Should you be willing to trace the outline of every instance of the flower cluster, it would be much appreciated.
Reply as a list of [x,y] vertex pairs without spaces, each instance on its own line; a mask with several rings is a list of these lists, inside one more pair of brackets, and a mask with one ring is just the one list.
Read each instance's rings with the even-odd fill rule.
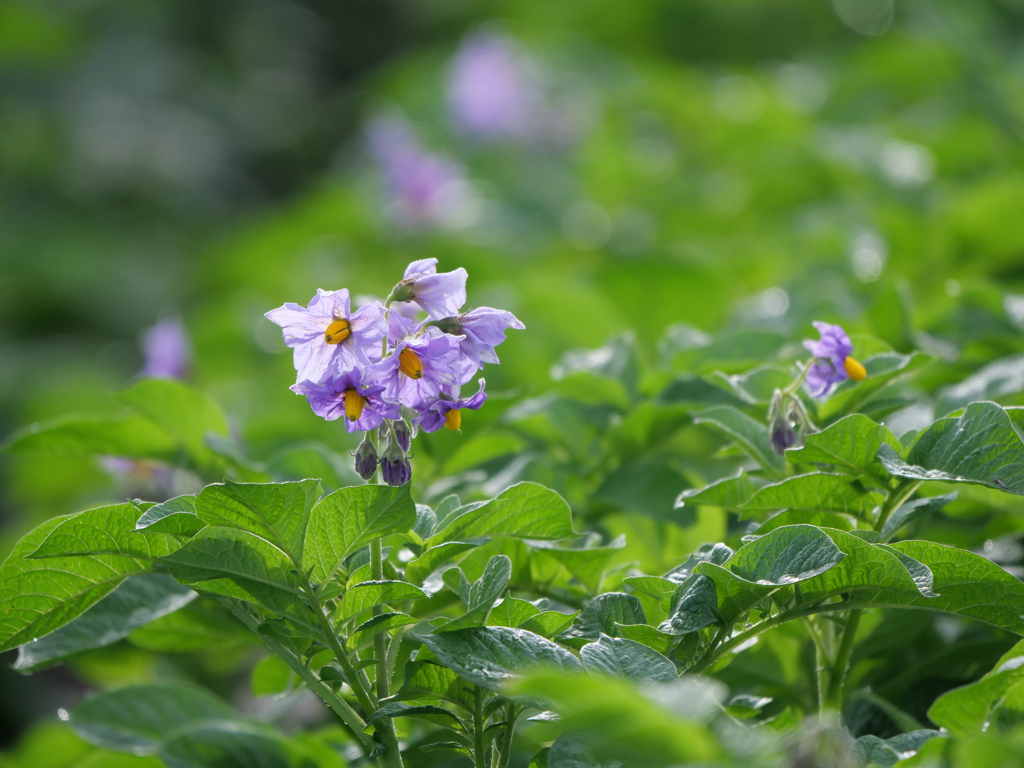
[[[306,308],[290,302],[265,314],[283,329],[284,344],[293,349],[297,379],[291,390],[306,397],[314,413],[328,420],[343,418],[347,431],[368,433],[355,455],[357,473],[370,480],[380,466],[383,480],[390,485],[404,485],[412,477],[408,453],[415,431],[435,432],[443,427],[459,432],[463,409],[477,410],[485,403],[484,380],[479,378],[479,390],[465,398],[460,391],[486,363],[498,363],[495,347],[505,340],[508,328],[521,329],[525,327],[511,312],[483,307],[465,311],[467,272],[462,268],[446,273],[437,273],[435,258],[412,262],[385,302],[373,300],[352,311],[349,290],[319,291]],[[377,429],[383,441],[380,454],[370,432]]]
[[776,389],[771,400],[768,415],[770,444],[778,455],[784,455],[787,449],[801,445],[806,434],[818,431],[796,391],[805,381],[810,395],[817,398],[825,397],[838,384],[849,379],[860,381],[867,377],[867,372],[863,364],[852,357],[853,345],[845,330],[840,326],[818,321],[813,324],[820,334],[820,340],[806,340],[802,343],[814,356],[803,368],[800,375],[786,390]]

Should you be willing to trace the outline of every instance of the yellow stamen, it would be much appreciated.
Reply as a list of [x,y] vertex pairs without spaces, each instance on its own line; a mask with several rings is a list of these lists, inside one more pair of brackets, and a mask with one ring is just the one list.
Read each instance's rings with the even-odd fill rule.
[[413,379],[419,379],[423,377],[423,366],[420,358],[411,348],[405,347],[399,355],[399,368],[402,373]]
[[344,319],[335,319],[327,328],[324,335],[326,343],[332,345],[337,344],[343,341],[351,335],[350,324],[348,320]]
[[355,421],[359,419],[362,413],[366,403],[366,398],[361,395],[354,389],[348,388],[341,394],[344,399],[345,411],[347,419],[351,421]]
[[461,427],[461,413],[459,409],[452,409],[447,412],[445,419],[445,425],[447,429],[454,431],[460,431]]
[[844,363],[844,368],[850,378],[856,381],[866,380],[867,372],[864,366],[854,358],[847,356]]

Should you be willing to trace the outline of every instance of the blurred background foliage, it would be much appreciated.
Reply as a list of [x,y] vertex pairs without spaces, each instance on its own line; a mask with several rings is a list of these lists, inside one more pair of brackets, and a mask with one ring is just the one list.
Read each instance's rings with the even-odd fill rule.
[[[0,13],[0,435],[69,413],[116,413],[122,408],[109,394],[129,386],[144,367],[141,334],[160,320],[182,319],[192,348],[188,379],[225,409],[233,437],[249,459],[278,477],[323,476],[328,488],[351,481],[348,455],[356,443],[337,425],[317,420],[287,387],[293,380],[291,358],[264,312],[289,300],[305,304],[318,287],[384,297],[412,259],[437,257],[443,270],[468,269],[471,304],[510,308],[527,326],[501,347],[502,366],[487,368],[489,406],[465,418],[463,435],[439,434],[417,441],[416,490],[429,503],[453,490],[472,496],[526,477],[551,484],[603,535],[629,534],[614,562],[668,569],[702,542],[727,536],[725,515],[704,512],[681,528],[671,502],[680,491],[716,479],[737,463],[715,438],[658,397],[675,373],[732,374],[786,356],[782,344],[808,335],[813,318],[839,322],[905,353],[918,348],[942,364],[924,369],[900,407],[931,393],[915,407],[885,410],[909,429],[981,395],[1014,404],[1024,379],[1024,207],[1024,5],[1018,0],[832,0],[712,0],[558,3],[537,0],[328,2],[324,0],[1,0]],[[155,496],[189,489],[192,477],[161,478],[146,466],[124,471],[89,456],[0,456],[0,555],[40,520],[132,495]],[[9,748],[34,718],[52,716],[57,693],[152,678],[163,659],[142,641],[85,656],[76,664],[26,681],[4,670],[0,743]],[[70,766],[89,750],[52,723],[22,740],[11,765]],[[969,547],[1020,528],[1013,517],[982,521],[937,523],[932,538]],[[465,100],[493,88],[518,108],[489,124],[468,111]],[[224,653],[204,656],[194,675],[228,671],[236,661],[228,637]],[[952,386],[999,357],[1005,367],[966,394]],[[467,73],[489,45],[497,80],[480,83]],[[1006,641],[986,636],[988,660],[997,658]],[[942,641],[930,621],[919,630],[932,644]],[[706,354],[709,332],[723,345]]]

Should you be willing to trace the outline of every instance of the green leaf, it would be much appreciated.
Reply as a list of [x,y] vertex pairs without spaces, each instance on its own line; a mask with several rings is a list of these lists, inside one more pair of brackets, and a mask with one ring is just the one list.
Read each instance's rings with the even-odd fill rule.
[[618,635],[617,624],[646,624],[647,620],[640,602],[635,596],[617,592],[601,594],[593,599],[573,621],[571,626],[560,638],[568,642],[597,641],[602,633],[614,637]]
[[219,406],[199,391],[178,381],[167,379],[144,378],[119,395],[118,399],[143,415],[171,436],[197,467],[205,471],[217,471],[223,468],[224,462],[222,458],[209,449],[205,441],[207,434],[212,433],[227,437],[229,433],[227,421]]
[[[624,547],[626,543],[625,536],[620,536],[605,546],[564,547],[550,542],[528,541],[527,543],[543,558],[549,558],[563,565],[584,587],[591,595],[599,590],[603,576],[616,552]],[[589,537],[584,537],[581,541],[589,543]]]
[[820,529],[807,525],[797,525],[778,529],[740,548],[726,564],[728,569],[747,581],[761,585],[778,586],[800,582],[818,576],[838,564],[845,556],[827,534]]
[[[489,560],[481,577],[469,589],[467,595],[463,597],[467,611],[464,615],[436,628],[433,633],[449,632],[470,627],[482,626],[495,601],[504,591],[511,577],[512,567],[511,561],[506,555],[495,555]],[[460,576],[465,584],[465,577],[459,569]]]
[[940,419],[919,434],[904,460],[891,448],[882,445],[877,456],[887,471],[894,475],[911,479],[974,483],[1024,496],[1024,445],[1014,429],[1010,418],[1002,408],[994,403],[983,402],[970,404],[961,416]]
[[936,730],[920,729],[911,732],[900,734],[885,740],[873,735],[862,736],[854,742],[854,751],[856,755],[866,762],[887,768],[911,757],[927,742],[942,735]]
[[4,445],[5,450],[14,454],[29,454],[34,453],[83,456],[110,455],[171,462],[179,452],[175,441],[163,430],[147,418],[137,414],[127,414],[120,417],[99,417],[71,416],[40,424],[33,424],[15,433]]
[[257,638],[244,627],[229,611],[219,604],[209,600],[195,600],[182,608],[137,629],[128,636],[128,641],[137,647],[163,653],[185,653],[196,650],[215,648],[221,650],[257,643]]
[[299,681],[296,675],[286,663],[278,656],[268,655],[263,658],[254,666],[250,680],[251,691],[254,696],[275,696],[290,693]]
[[929,567],[919,561],[902,552],[884,544],[877,544],[879,548],[892,553],[898,558],[910,574],[922,596],[929,598],[940,597],[932,591],[934,576]]
[[[133,504],[121,504],[96,509],[47,521],[23,538],[0,569],[0,652],[44,636],[73,620],[113,590],[127,577],[152,571],[155,559],[172,551],[178,546],[177,539],[164,533],[145,537],[134,535],[134,525],[141,509]],[[80,554],[89,549],[100,550],[102,554]]]
[[461,679],[454,671],[431,661],[417,660],[406,665],[404,683],[396,698],[400,700],[437,699],[448,701],[461,707],[468,712],[472,712],[474,707],[474,697],[465,680]]
[[677,587],[671,599],[668,618],[658,628],[660,632],[673,635],[680,635],[701,630],[718,622],[717,596],[714,582],[706,576],[695,573]]
[[334,614],[335,620],[340,622],[349,620],[363,611],[380,604],[410,600],[424,599],[428,597],[427,593],[414,585],[401,581],[391,581],[386,580],[361,582],[348,589],[338,604]]
[[79,652],[109,645],[125,637],[134,630],[184,606],[196,597],[196,593],[163,574],[140,574],[127,579],[114,590],[72,622],[42,638],[20,646],[18,656],[13,667],[20,670],[27,670],[39,667]]
[[298,743],[286,739],[269,726],[261,723],[237,721],[231,722],[194,723],[170,736],[162,745],[158,754],[169,768],[288,768],[307,768],[315,764],[308,751]]
[[875,456],[882,444],[888,445],[899,454],[903,451],[900,443],[888,428],[878,424],[862,414],[852,414],[826,427],[823,431],[806,436],[804,447],[786,450],[785,458],[791,463],[823,463],[833,465],[845,472],[856,476],[867,475],[879,475],[881,468]]
[[460,444],[444,463],[444,474],[449,476],[458,474],[477,466],[501,457],[521,453],[527,448],[527,443],[522,437],[505,432],[490,432],[485,434],[476,435],[464,443]]
[[533,757],[528,767],[526,768],[549,768],[548,758],[550,753],[550,748],[544,748]]
[[195,502],[196,515],[208,525],[242,530],[267,540],[296,560],[301,557],[310,512],[321,492],[319,480],[276,483],[235,483],[228,480],[221,484],[209,485],[200,492]]
[[790,370],[774,366],[760,366],[742,374],[727,375],[721,372],[715,372],[711,378],[720,381],[731,390],[744,402],[750,404],[765,405],[769,404],[776,390],[785,390],[793,381],[794,375]]
[[769,512],[783,510],[797,510],[843,514],[863,519],[869,519],[871,513],[883,502],[878,494],[865,492],[856,488],[847,475],[812,473],[789,478],[776,484],[767,486],[757,491],[747,503],[740,505],[739,510],[742,517],[762,517]]
[[348,640],[348,649],[353,650],[378,633],[419,623],[419,619],[400,612],[387,612],[376,615],[359,625],[353,632]]
[[620,636],[640,643],[662,654],[667,654],[676,640],[676,636],[661,631],[646,624],[629,625],[617,624],[618,631]]
[[774,476],[784,476],[785,461],[771,449],[768,428],[732,406],[718,406],[693,415],[694,424],[706,424],[732,439],[739,445],[741,449]]
[[195,507],[196,497],[192,495],[183,495],[153,506],[144,512],[137,522],[135,527],[137,531],[143,531],[147,533],[167,533],[185,537],[190,537],[196,534],[206,525],[195,513]]
[[677,589],[679,582],[673,581],[666,578],[653,576],[636,576],[623,578],[623,584],[628,586],[635,592],[652,597],[668,606],[668,599]]
[[568,671],[581,671],[580,662],[570,653],[553,642],[526,630],[500,627],[478,627],[419,638],[437,657],[447,667],[470,682],[500,692],[505,683],[519,678],[525,669],[541,665]]
[[580,650],[580,659],[584,668],[588,672],[636,680],[653,680],[659,682],[672,682],[678,678],[678,673],[674,664],[665,656],[638,642],[623,638],[613,638],[603,634],[597,642],[586,644]]
[[439,706],[429,705],[410,705],[400,702],[392,702],[382,707],[368,717],[368,721],[372,723],[382,719],[400,717],[412,717],[424,720],[445,727],[457,729],[465,729],[465,723],[452,712]]
[[451,518],[440,532],[432,536],[427,543],[431,548],[445,542],[463,541],[478,537],[502,535],[534,539],[560,539],[574,536],[569,506],[559,494],[539,484],[528,482],[523,482],[508,488],[495,498],[479,506],[469,505],[467,511],[459,513]]
[[890,517],[886,522],[881,533],[881,539],[886,540],[891,538],[903,527],[918,519],[932,514],[938,511],[944,506],[957,498],[958,494],[955,492],[941,496],[917,499],[903,503]]
[[183,683],[153,683],[127,687],[94,695],[86,699],[72,711],[70,725],[78,735],[95,745],[111,750],[143,755],[156,753],[164,739],[178,729],[193,723],[214,720],[230,720],[236,717],[228,705],[201,688]]
[[518,627],[531,618],[538,615],[542,612],[536,606],[529,602],[509,596],[491,610],[487,617],[487,624],[491,626]]
[[992,670],[976,681],[944,693],[934,702],[928,712],[929,719],[958,737],[962,737],[985,730],[992,717],[992,713],[1009,691],[1024,680],[1024,641],[1020,641],[1003,655]]
[[953,613],[995,625],[1020,635],[1024,633],[1024,583],[984,557],[967,551],[936,543],[920,541],[905,541],[892,544],[887,547],[910,557],[928,567],[933,575],[933,590],[940,596],[929,599],[917,593],[881,594],[871,600],[873,604],[895,607],[903,605]]
[[372,541],[387,535],[408,532],[416,523],[416,508],[407,486],[396,488],[383,485],[365,485],[339,489],[322,499],[312,510],[305,533],[306,549],[302,560],[304,569],[309,572],[311,580],[322,585],[330,580],[345,558]]
[[470,541],[460,542],[456,541],[443,543],[425,550],[419,557],[412,560],[406,565],[405,576],[409,582],[421,584],[439,567],[460,554],[489,542],[490,538],[479,538]]
[[838,513],[797,509],[782,512],[772,516],[766,521],[757,527],[756,534],[763,535],[782,527],[803,524],[812,525],[821,528],[831,528],[850,532],[854,530],[854,525],[850,518]]
[[303,600],[302,586],[291,562],[283,552],[264,539],[242,530],[218,527],[209,527],[202,530],[183,547],[162,560],[179,582],[189,584],[199,591],[247,601],[298,621],[314,632],[319,632],[321,627],[312,611]]
[[[640,690],[628,681],[605,677],[572,674],[568,671],[539,670],[512,686],[513,693],[552,702],[552,708],[561,715],[560,724],[566,733],[578,732],[585,743],[607,765],[615,761],[646,768],[686,765],[718,765],[724,763],[724,752],[717,739],[701,721],[710,718],[724,699],[723,685],[700,678],[680,679],[668,685],[649,685]],[[561,737],[552,748],[549,765],[559,765],[554,760]],[[676,714],[682,709],[687,715]]]
[[677,499],[676,506],[708,506],[719,507],[731,511],[737,510],[739,506],[749,501],[756,491],[764,485],[764,481],[742,472],[735,477],[727,478],[712,483],[701,489],[688,489],[683,491]]
[[941,389],[935,411],[939,414],[945,414],[978,401],[986,401],[1019,394],[1024,388],[1024,355],[1014,355],[997,360],[986,365],[958,384]]
[[551,638],[559,634],[571,624],[577,614],[565,614],[558,611],[544,611],[526,620],[520,627],[547,638]]

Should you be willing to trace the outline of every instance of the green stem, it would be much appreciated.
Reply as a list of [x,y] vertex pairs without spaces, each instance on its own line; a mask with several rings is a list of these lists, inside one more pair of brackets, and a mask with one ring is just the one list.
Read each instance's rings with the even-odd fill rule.
[[875,531],[880,534],[889,518],[921,485],[922,481],[914,481],[904,480],[897,487],[889,493],[885,503],[882,508],[875,526]]
[[[376,671],[376,695],[378,701],[386,699],[390,696],[390,670],[389,659],[393,662],[395,657],[391,655],[387,646],[387,632],[378,632],[374,637],[374,656],[377,660]],[[402,768],[403,765],[394,722],[391,718],[385,718],[380,725],[380,731],[386,750],[384,757],[385,765],[389,768]],[[383,580],[383,560],[381,539],[377,538],[370,542],[370,557],[372,578],[377,581]],[[374,616],[380,615],[384,608],[378,604],[371,609]],[[373,485],[378,484],[378,476],[376,472],[367,483]],[[376,447],[377,438],[371,437]]]
[[826,652],[821,638],[816,631],[811,631],[810,634],[815,647],[815,675],[817,694],[819,712],[824,712],[826,707],[826,691],[828,687],[829,673],[830,668]]
[[843,690],[849,669],[850,659],[855,638],[862,613],[862,609],[854,609],[849,613],[831,671],[829,683],[824,702],[825,707],[841,711],[843,702]]
[[327,686],[289,650],[272,638],[259,633],[257,621],[233,601],[222,600],[235,616],[262,641],[269,650],[284,661],[292,671],[338,715],[349,732],[360,744],[367,756],[377,747],[376,743],[365,733],[366,723],[345,700],[336,694]]
[[520,710],[511,702],[505,706],[505,716],[508,724],[502,736],[502,739],[497,758],[497,768],[508,768],[510,757],[515,725],[516,720]]
[[484,743],[483,695],[483,690],[478,686],[474,685],[474,711],[473,715],[474,729],[474,760],[475,768],[487,768],[487,764]]

